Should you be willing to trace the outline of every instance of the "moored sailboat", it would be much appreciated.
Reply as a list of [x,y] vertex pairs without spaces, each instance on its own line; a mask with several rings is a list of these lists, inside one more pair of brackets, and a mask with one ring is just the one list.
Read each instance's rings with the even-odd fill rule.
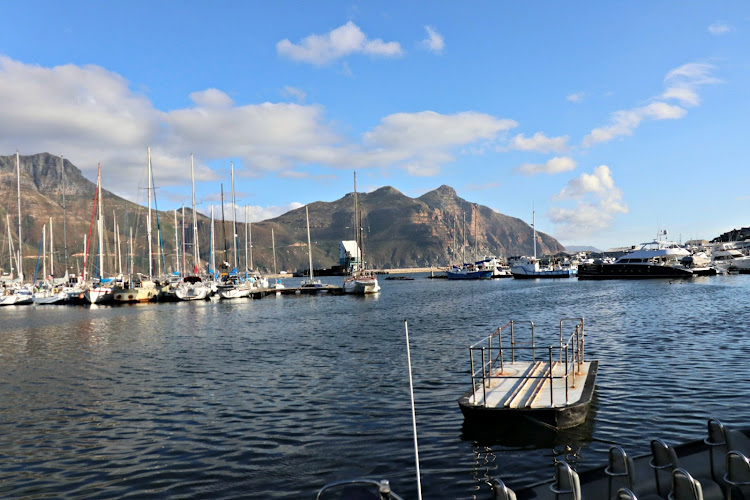
[[367,294],[378,293],[381,288],[378,282],[377,276],[371,271],[365,270],[364,253],[364,248],[361,217],[361,209],[358,204],[356,181],[356,170],[354,174],[354,221],[356,249],[356,259],[355,268],[350,276],[345,279],[343,285],[343,289],[345,293],[362,295]]

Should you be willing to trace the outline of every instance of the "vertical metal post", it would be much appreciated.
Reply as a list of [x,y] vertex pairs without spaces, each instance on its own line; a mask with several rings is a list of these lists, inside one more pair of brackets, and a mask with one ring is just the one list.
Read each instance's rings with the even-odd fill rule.
[[532,362],[536,361],[535,360],[535,334],[534,323],[530,321],[531,327],[531,334],[532,354]]
[[475,375],[475,369],[473,355],[473,347],[469,347],[470,355],[470,364],[471,372],[472,386],[473,392],[475,399],[475,404],[476,402],[476,396]]
[[[565,392],[566,404],[569,402],[568,385],[569,368],[568,365],[568,348],[566,345],[565,354]],[[575,387],[575,374],[573,374],[573,385],[571,386]]]
[[492,334],[488,339],[488,350],[489,372],[490,380],[493,374],[493,369],[492,344]]
[[483,377],[482,383],[483,389],[483,406],[486,406],[487,399],[486,398],[486,384],[485,363],[485,349],[486,348],[482,347],[482,355]]
[[499,340],[499,346],[500,368],[500,372],[504,374],[504,362],[503,358],[502,337],[502,328],[498,328]]
[[553,375],[552,371],[553,365],[553,350],[552,346],[549,346],[549,365],[550,367],[549,372],[550,394],[550,406],[554,406],[553,385]]
[[580,333],[581,337],[580,348],[580,358],[582,363],[585,362],[584,351],[585,334],[584,333],[584,318],[581,318],[580,324],[581,326]]
[[514,326],[514,321],[512,320],[510,322],[511,334],[511,338],[510,342],[511,344],[511,362],[514,363],[515,361],[515,347]]

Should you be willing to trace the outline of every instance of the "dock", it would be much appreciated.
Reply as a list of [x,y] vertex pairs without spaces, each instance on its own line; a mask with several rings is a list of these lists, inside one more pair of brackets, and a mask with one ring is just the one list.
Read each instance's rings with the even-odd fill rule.
[[[511,322],[497,329],[493,334],[470,347],[470,361],[472,377],[472,386],[458,401],[467,423],[483,426],[516,421],[530,420],[557,429],[573,427],[585,421],[593,394],[598,365],[597,360],[585,361],[584,356],[583,318],[560,320],[559,343],[545,347],[536,346],[533,321]],[[530,342],[524,343],[518,340],[514,327],[520,323],[530,325]],[[576,321],[574,332],[566,339],[563,334],[563,323]],[[503,341],[504,332],[506,337],[504,346]]]
[[334,295],[344,295],[343,287],[332,285],[324,285],[320,288],[306,288],[296,287],[274,288],[265,288],[254,290],[250,293],[250,297],[254,299],[259,299],[271,295],[275,296],[280,295],[296,295],[300,294],[309,295],[325,294]]

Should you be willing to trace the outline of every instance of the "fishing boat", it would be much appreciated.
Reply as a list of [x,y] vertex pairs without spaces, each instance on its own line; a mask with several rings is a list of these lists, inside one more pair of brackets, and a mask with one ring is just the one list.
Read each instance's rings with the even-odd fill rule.
[[378,293],[381,288],[378,282],[377,276],[371,271],[365,269],[364,256],[364,246],[361,217],[361,209],[358,205],[356,182],[356,172],[354,172],[354,217],[355,239],[357,252],[355,267],[351,275],[344,280],[343,285],[344,292],[350,294],[356,294],[360,295]]
[[534,210],[532,219],[533,237],[533,257],[523,256],[515,260],[510,268],[513,277],[519,279],[556,278],[568,278],[575,277],[578,273],[578,267],[570,264],[570,262],[563,262],[556,264],[553,262],[547,265],[543,265],[537,257],[536,242],[535,211]]
[[466,280],[489,279],[493,277],[493,271],[491,268],[483,266],[477,263],[465,263],[460,266],[454,265],[445,272],[449,280]]
[[[534,323],[530,321],[512,321],[470,347],[471,388],[462,395],[458,402],[467,426],[494,426],[516,422],[533,421],[558,429],[574,427],[585,421],[593,394],[598,367],[598,360],[584,360],[584,318],[561,319],[559,334],[556,342],[545,347],[538,346]],[[523,342],[515,329],[520,323],[530,327],[529,342]],[[566,337],[562,328],[570,326],[571,321],[575,324],[572,333]]]

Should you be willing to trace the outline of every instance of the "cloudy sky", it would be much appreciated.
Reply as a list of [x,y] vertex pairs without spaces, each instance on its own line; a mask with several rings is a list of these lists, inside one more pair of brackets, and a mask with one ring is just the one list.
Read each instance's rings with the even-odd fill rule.
[[4,24],[0,34],[0,155],[46,153],[65,156],[94,181],[99,161],[105,188],[145,204],[147,147],[151,148],[159,209],[171,209],[191,202],[191,153],[194,158],[198,209],[206,213],[220,202],[221,187],[230,200],[232,163],[239,220],[261,220],[313,201],[334,201],[352,190],[352,172],[356,170],[360,192],[388,185],[414,197],[447,183],[462,197],[530,222],[535,209],[537,227],[567,245],[622,246],[649,240],[665,228],[673,239],[713,238],[722,232],[750,224],[750,169],[746,163],[750,112],[750,4],[743,0],[719,2],[646,1],[616,2],[234,2],[165,1],[161,2],[30,1],[3,3]]

